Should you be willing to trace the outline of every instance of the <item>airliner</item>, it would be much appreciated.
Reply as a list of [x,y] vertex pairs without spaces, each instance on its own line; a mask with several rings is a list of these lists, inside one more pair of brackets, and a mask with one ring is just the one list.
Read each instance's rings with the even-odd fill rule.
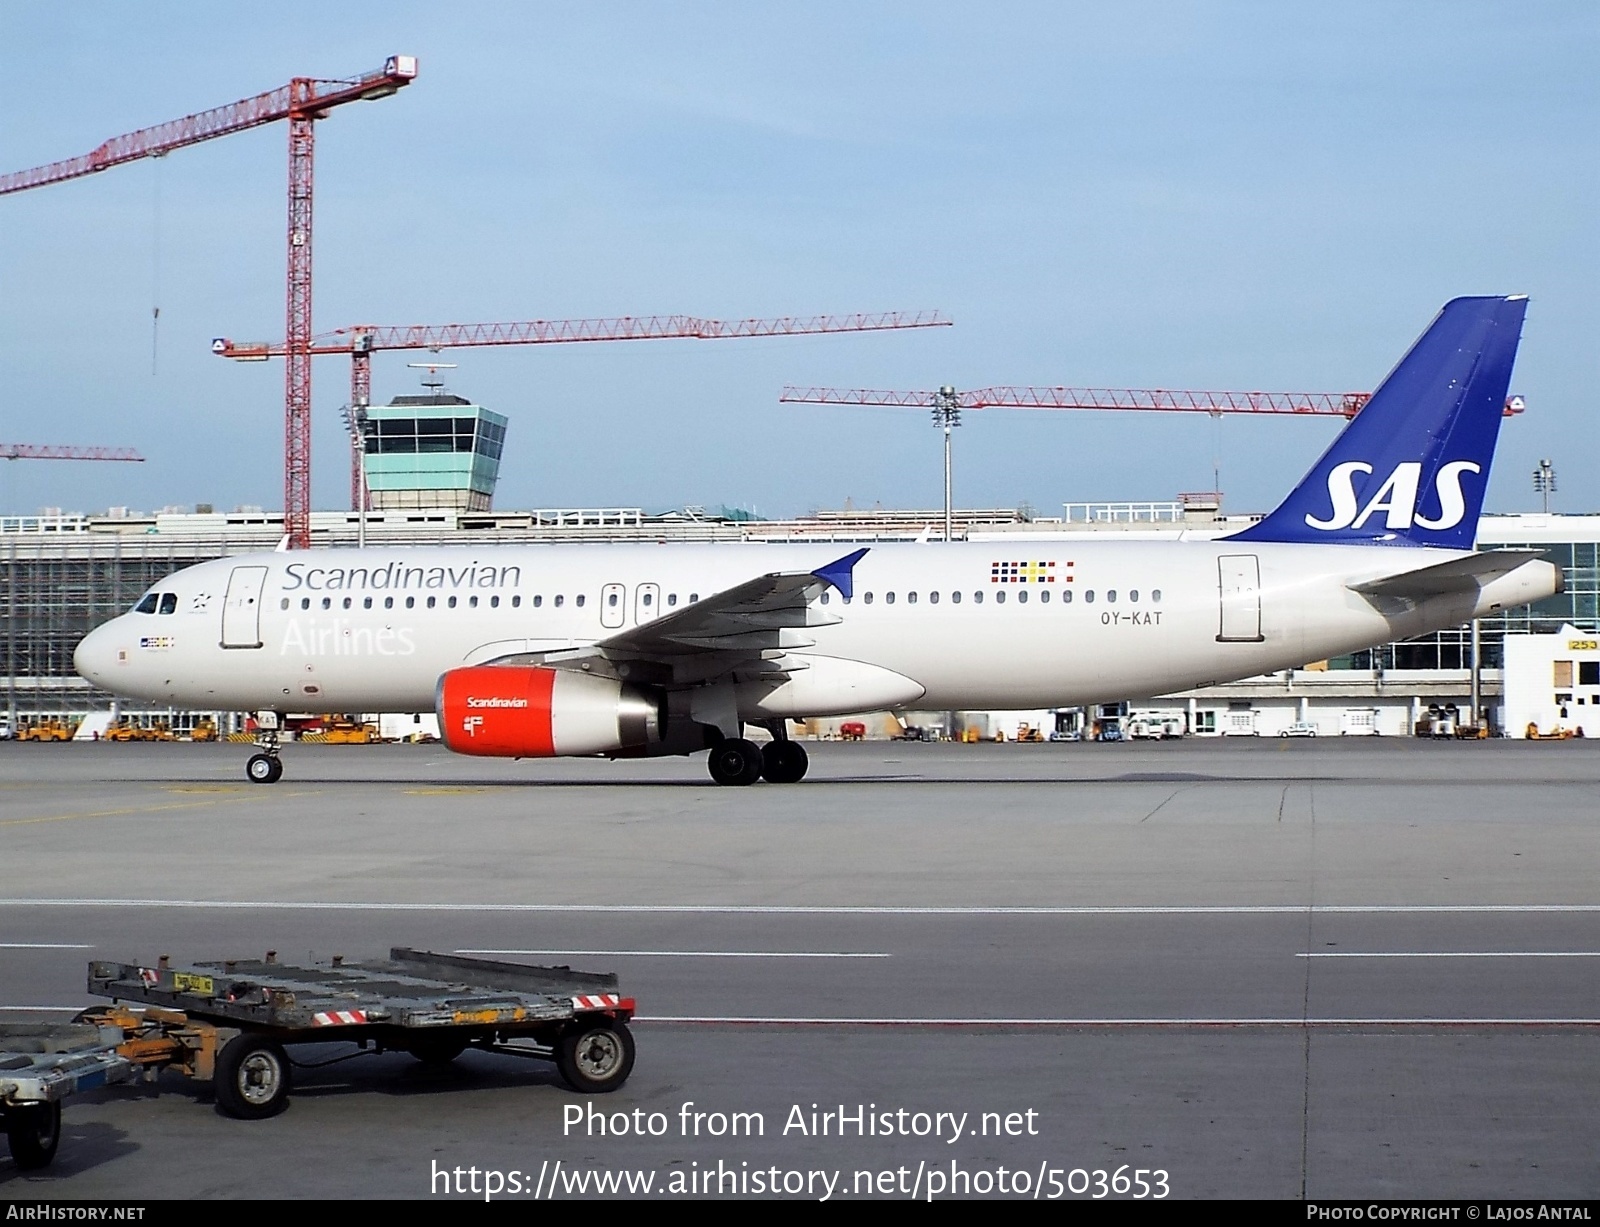
[[[1561,571],[1532,551],[1473,552],[1476,530],[1526,307],[1525,295],[1451,300],[1281,506],[1244,530],[1213,540],[1048,540],[876,544],[847,552],[819,543],[506,545],[285,551],[228,557],[179,570],[81,641],[74,658],[81,676],[116,694],[189,708],[253,712],[259,733],[246,778],[268,784],[281,778],[280,736],[286,713],[435,710],[448,748],[467,755],[639,757],[707,752],[717,784],[796,783],[807,773],[807,752],[787,735],[790,720],[887,709],[1020,709],[1108,702],[1258,675],[1455,625],[1560,592]],[[745,737],[752,726],[770,731],[764,746]]]

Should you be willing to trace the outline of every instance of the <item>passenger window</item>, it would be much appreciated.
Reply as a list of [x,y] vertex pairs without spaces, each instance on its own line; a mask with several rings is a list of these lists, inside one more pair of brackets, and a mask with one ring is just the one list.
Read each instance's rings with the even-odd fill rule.
[[1110,603],[1115,603],[1117,599],[1117,594],[1116,590],[1108,590],[1106,594],[1106,600]]
[[820,602],[823,606],[829,604],[831,596],[830,590],[824,588],[820,596]]
[[1006,599],[1006,592],[1002,589],[995,592],[995,599],[996,603],[1004,603]]
[[391,596],[384,598],[384,609],[392,609],[394,606],[394,598]]
[[363,609],[371,609],[373,606],[373,599],[371,596],[363,597]]
[[937,590],[930,592],[928,601],[935,604],[939,602],[940,596]]
[[330,610],[332,603],[331,598],[325,597],[321,599],[321,608],[324,610]]
[[619,601],[619,597],[617,593],[613,592],[607,596],[607,605],[611,608],[616,608]]
[[1086,603],[1093,603],[1095,599],[1095,594],[1093,590],[1087,590],[1084,595],[1084,599]]
[[457,607],[457,597],[453,595],[447,598],[447,606],[452,609]]
[[678,599],[676,592],[668,595],[667,602],[670,607],[675,607],[677,603]]
[[961,591],[952,591],[951,598],[952,603],[958,604],[961,602],[962,596]]
[[1020,589],[1017,593],[1017,599],[1019,603],[1026,603],[1028,599],[1028,591],[1025,589]]
[[177,605],[177,596],[173,593],[166,593],[161,595],[159,610],[160,614],[166,615],[175,613]]
[[896,595],[893,591],[886,593],[885,600],[887,605],[895,603]]
[[689,594],[688,599],[689,603],[694,603],[698,601],[698,594],[693,592]]
[[1063,604],[1070,604],[1073,599],[1073,593],[1071,589],[1065,589],[1061,594],[1061,599]]
[[1049,603],[1051,595],[1050,590],[1046,589],[1039,592],[1039,598],[1041,603]]
[[864,603],[869,605],[873,603],[874,599],[874,595],[871,591],[864,594]]
[[559,594],[554,597],[553,603],[554,607],[559,608],[563,606],[564,602],[564,594]]
[[469,607],[476,608],[479,603],[479,598],[475,595],[469,597]]
[[498,608],[500,604],[500,598],[497,594],[490,597],[490,608]]
[[1130,590],[1128,596],[1130,602],[1137,603],[1139,599],[1139,594],[1138,590]]
[[290,602],[289,598],[282,598],[280,605],[280,610],[286,610],[290,607]]
[[513,608],[520,608],[521,602],[521,597],[519,593],[518,595],[513,595],[511,604]]
[[309,610],[310,606],[310,598],[301,598],[301,610]]
[[653,595],[649,592],[643,593],[643,605],[647,608],[651,607],[653,603]]
[[411,609],[415,607],[415,597],[411,596],[407,596],[405,600],[405,606],[407,609]]
[[984,596],[983,591],[979,590],[974,592],[973,597],[973,603],[980,604],[983,602]]
[[427,608],[432,609],[436,607],[436,597],[430,595],[426,600],[426,604]]
[[915,591],[908,593],[907,599],[908,603],[917,603],[918,595]]
[[586,598],[584,594],[578,594],[575,599],[575,603],[577,607],[584,607]]
[[1162,598],[1161,590],[1157,589],[1151,591],[1151,600],[1154,602],[1159,603]]
[[158,602],[158,595],[155,593],[148,593],[136,606],[134,612],[148,614],[152,614],[156,613]]
[[347,610],[352,608],[352,598],[348,597],[344,597],[342,603],[342,607]]

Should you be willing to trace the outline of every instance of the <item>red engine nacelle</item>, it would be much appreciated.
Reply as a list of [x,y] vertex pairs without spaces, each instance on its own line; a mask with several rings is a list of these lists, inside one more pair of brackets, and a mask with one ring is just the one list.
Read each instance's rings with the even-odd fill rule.
[[614,679],[541,667],[476,666],[452,670],[441,676],[436,692],[436,710],[443,739],[451,750],[470,755],[528,757],[600,755],[646,746],[661,740],[662,717],[659,703],[640,690]]

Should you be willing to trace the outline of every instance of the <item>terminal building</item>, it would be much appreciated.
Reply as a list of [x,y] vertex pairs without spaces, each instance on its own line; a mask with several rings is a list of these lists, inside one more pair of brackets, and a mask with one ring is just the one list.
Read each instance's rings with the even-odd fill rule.
[[[807,541],[849,543],[925,540],[942,531],[943,511],[844,511],[774,522],[692,509],[653,515],[628,507],[493,512],[492,499],[506,419],[448,394],[404,398],[369,411],[371,512],[321,512],[311,517],[314,546],[354,546],[361,531],[369,543],[399,546],[591,541]],[[11,729],[116,709],[113,696],[95,690],[73,672],[72,650],[88,630],[122,611],[159,578],[200,561],[276,547],[283,534],[282,515],[253,509],[135,514],[118,509],[103,515],[0,516],[0,698]],[[1276,735],[1292,724],[1311,725],[1322,735],[1357,733],[1404,735],[1472,720],[1473,628],[1464,626],[1275,674],[1168,696],[1133,696],[1109,709],[1005,713],[914,713],[873,719],[874,733],[912,723],[944,735],[1015,736],[1019,725],[1068,736],[1115,724],[1127,732],[1156,730],[1194,735]],[[1490,725],[1510,736],[1577,732],[1600,737],[1600,692],[1592,643],[1600,639],[1600,515],[1517,514],[1482,517],[1478,547],[1539,549],[1565,571],[1565,591],[1545,601],[1480,621],[1477,677],[1481,707]],[[1216,501],[1191,496],[1173,503],[1069,504],[1055,518],[1002,509],[957,512],[956,531],[967,539],[1017,542],[1080,538],[1080,534],[1216,537],[1240,530],[1255,517],[1222,515]],[[119,714],[185,729],[209,714],[125,708]],[[821,736],[838,732],[835,720],[808,729]],[[238,728],[239,716],[221,712],[222,729]]]

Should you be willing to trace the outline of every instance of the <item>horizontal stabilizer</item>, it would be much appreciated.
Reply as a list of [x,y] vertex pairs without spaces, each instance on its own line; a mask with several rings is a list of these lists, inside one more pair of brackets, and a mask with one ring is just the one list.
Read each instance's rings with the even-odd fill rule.
[[1530,561],[1542,557],[1543,551],[1507,550],[1474,553],[1431,566],[1349,586],[1353,591],[1366,595],[1421,598],[1473,590],[1483,583],[1513,571]]

